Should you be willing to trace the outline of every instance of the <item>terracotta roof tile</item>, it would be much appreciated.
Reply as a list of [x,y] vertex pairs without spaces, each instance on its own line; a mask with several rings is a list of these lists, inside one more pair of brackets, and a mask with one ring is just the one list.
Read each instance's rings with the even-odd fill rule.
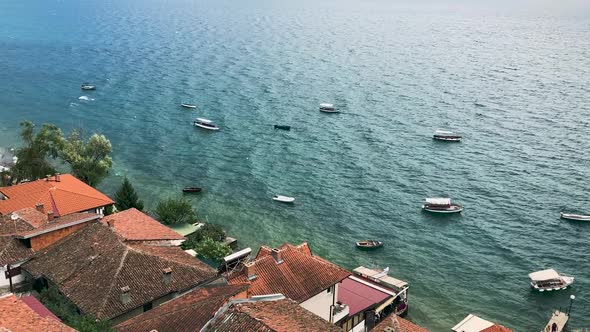
[[[349,272],[317,256],[311,254],[311,250],[302,250],[303,247],[286,244],[280,247],[282,263],[278,264],[271,255],[259,254],[256,259],[250,262],[248,267],[229,275],[228,278],[230,283],[251,283],[248,291],[250,295],[262,295],[280,293],[300,303],[312,297],[349,276]],[[250,281],[248,279],[248,274],[255,274],[256,278]]]
[[[49,220],[46,214],[40,212],[35,209],[28,208],[15,211],[9,215],[4,215],[0,216],[0,235],[14,235],[20,238],[28,238],[33,236],[73,225],[98,219],[101,216],[93,213],[75,213],[65,216]],[[14,216],[18,217],[13,220]]]
[[35,207],[39,203],[43,204],[46,211],[51,209],[57,217],[77,212],[81,212],[115,203],[108,197],[69,174],[64,174],[60,176],[60,181],[56,181],[53,176],[49,182],[43,179],[8,187],[0,187],[0,192],[9,198],[5,200],[0,200],[0,214],[7,214],[20,209],[29,207],[30,208]]
[[[71,300],[84,313],[93,315],[99,319],[110,319],[172,292],[189,290],[216,277],[216,271],[198,260],[185,253],[179,247],[154,247],[125,244],[122,238],[101,223],[94,222],[52,245],[40,251],[22,267],[35,277],[43,276],[58,286],[61,292]],[[129,287],[130,302],[124,304],[121,300],[121,289],[125,287]],[[170,268],[172,272],[170,282],[165,282],[163,272],[165,268]]]
[[50,317],[42,317],[26,304],[15,296],[11,294],[11,295],[0,297],[0,330],[5,329],[12,332],[28,332],[33,331],[56,332],[75,332],[75,330],[56,320]]
[[487,328],[481,331],[482,332],[511,332],[513,331],[508,328],[498,324],[494,324],[494,325]]
[[134,208],[133,208],[107,216],[103,219],[103,223],[111,222],[116,232],[122,236],[125,240],[132,241],[144,241],[167,240],[184,240],[183,236],[173,231],[156,220]]
[[224,286],[199,288],[163,304],[160,306],[115,326],[115,329],[120,332],[143,332],[155,330],[159,332],[189,332],[200,331],[205,325],[224,304],[237,294],[245,290],[248,285],[228,285]]
[[388,327],[394,330],[391,332],[428,332],[428,330],[415,324],[410,321],[403,318],[395,315],[396,314],[392,314],[383,320],[370,331],[375,332],[385,332]]
[[318,316],[303,308],[294,301],[290,299],[284,299],[273,301],[261,301],[238,303],[233,304],[221,315],[213,321],[208,331],[217,332],[233,332],[237,331],[260,332],[315,332],[319,331],[326,332],[343,332],[341,328],[329,323]]
[[34,253],[32,249],[28,248],[17,239],[13,236],[0,236],[0,266],[2,266],[23,261],[31,257]]

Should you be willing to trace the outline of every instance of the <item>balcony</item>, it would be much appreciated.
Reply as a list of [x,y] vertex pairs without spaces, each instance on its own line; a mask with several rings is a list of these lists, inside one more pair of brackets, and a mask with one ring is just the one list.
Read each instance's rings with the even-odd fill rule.
[[333,308],[333,312],[332,316],[333,316],[332,322],[335,323],[339,321],[345,317],[349,314],[349,306],[345,304],[339,303],[337,303]]

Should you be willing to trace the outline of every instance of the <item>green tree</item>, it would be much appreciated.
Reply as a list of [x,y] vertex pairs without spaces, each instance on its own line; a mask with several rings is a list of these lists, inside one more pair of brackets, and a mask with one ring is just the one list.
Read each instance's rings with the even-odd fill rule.
[[144,206],[143,201],[139,200],[139,198],[130,181],[125,177],[121,186],[119,190],[115,193],[114,198],[116,207],[118,211],[126,210],[132,208],[142,211]]
[[109,140],[103,135],[94,134],[85,142],[79,130],[74,130],[64,142],[63,148],[60,151],[59,155],[64,161],[70,165],[74,176],[91,186],[95,186],[107,176],[109,170],[112,166],[112,159],[109,155],[112,151],[112,146]]
[[218,262],[224,257],[232,253],[231,248],[227,245],[223,243],[218,242],[210,238],[206,238],[199,242],[194,249],[197,253],[205,257],[213,260]]
[[157,206],[155,212],[157,219],[161,222],[165,224],[178,224],[194,222],[198,219],[195,211],[194,211],[190,202],[185,199],[181,198],[177,199],[172,198],[168,198],[160,202]]
[[59,128],[55,125],[45,124],[35,133],[35,127],[33,123],[29,121],[25,121],[20,123],[21,129],[20,136],[25,145],[17,149],[15,154],[18,159],[11,171],[13,176],[17,181],[27,180],[35,180],[50,174],[54,174],[56,170],[47,158],[56,158],[63,146],[64,141],[63,136]]
[[206,223],[200,228],[195,232],[187,236],[185,241],[181,244],[184,249],[194,249],[198,244],[206,238],[210,238],[218,242],[222,242],[226,239],[226,234],[222,227],[218,225]]

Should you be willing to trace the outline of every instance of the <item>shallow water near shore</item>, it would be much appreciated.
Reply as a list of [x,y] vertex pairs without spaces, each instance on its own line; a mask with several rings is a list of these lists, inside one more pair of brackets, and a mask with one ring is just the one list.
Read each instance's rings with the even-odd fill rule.
[[[359,266],[390,267],[391,274],[410,283],[410,319],[434,331],[447,331],[470,312],[520,331],[542,330],[553,309],[569,305],[569,294],[576,294],[570,327],[590,327],[590,243],[590,223],[561,221],[558,212],[565,210],[590,213],[588,179],[590,175],[590,53],[590,16],[586,10],[572,13],[497,10],[490,7],[467,7],[455,1],[444,5],[418,1],[412,5],[385,1],[354,2],[321,0],[292,3],[258,0],[249,2],[172,0],[40,1],[1,1],[0,11],[0,147],[18,144],[18,123],[24,119],[105,134],[113,143],[115,165],[111,176],[98,188],[111,195],[126,174],[151,210],[160,198],[178,195],[184,186],[204,187],[202,194],[188,196],[205,220],[222,225],[243,247],[308,241],[315,253],[349,269]],[[571,290],[547,294],[532,293],[526,274],[549,267],[577,278]],[[462,214],[442,217],[420,212],[421,201],[428,196],[449,196],[466,207]],[[459,130],[464,136],[463,143],[449,144],[432,141],[431,136],[437,128]],[[354,241],[373,238],[385,241],[385,248],[372,252],[355,250]],[[218,133],[201,130],[190,125],[196,116],[211,119],[222,128]],[[343,111],[338,115],[317,112],[320,102],[333,102]],[[281,204],[270,199],[275,193],[297,198],[293,205]],[[97,84],[97,91],[80,91],[81,82]],[[291,125],[291,131],[273,130],[274,124]],[[184,102],[198,105],[194,110],[179,107]]]

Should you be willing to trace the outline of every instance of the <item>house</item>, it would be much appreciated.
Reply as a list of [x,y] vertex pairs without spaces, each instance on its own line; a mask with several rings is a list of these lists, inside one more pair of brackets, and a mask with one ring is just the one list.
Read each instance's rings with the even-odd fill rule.
[[90,212],[103,215],[105,208],[114,204],[110,198],[69,174],[57,174],[42,179],[7,187],[0,187],[0,215],[5,215],[24,208],[34,208],[40,204],[45,207],[46,213],[52,212],[54,217],[61,217],[69,214],[81,212]]
[[148,245],[179,246],[185,239],[183,236],[167,227],[144,213],[134,208],[133,208],[110,215],[105,216],[101,222],[110,227],[128,243],[140,243]]
[[298,305],[298,303],[279,294],[256,297],[246,300],[236,300],[232,301],[221,309],[202,331],[221,332],[252,331],[267,332],[343,332],[340,328],[324,320]]
[[348,306],[349,310],[348,316],[337,325],[341,326],[345,331],[371,331],[375,325],[381,320],[389,316],[394,316],[398,315],[405,316],[408,309],[408,291],[409,287],[408,283],[394,278],[388,275],[389,269],[387,268],[381,271],[366,268],[361,266],[353,270],[353,275],[343,280],[340,286],[338,296],[338,303]]
[[458,332],[511,332],[513,331],[503,326],[489,321],[472,314],[469,314],[460,322],[452,328],[453,331]]
[[12,294],[7,294],[0,297],[0,331],[23,332],[37,331],[50,332],[75,332],[75,330],[60,322],[61,321],[39,302],[35,299],[31,297],[27,297],[19,298]]
[[23,281],[19,266],[32,256],[34,252],[42,249],[56,242],[62,238],[78,230],[88,223],[99,219],[100,215],[92,213],[75,213],[56,219],[51,212],[44,213],[43,205],[38,204],[36,208],[26,208],[15,211],[7,215],[0,215],[0,271],[5,272],[0,274],[0,288],[19,283]]
[[132,318],[114,327],[117,332],[135,332],[156,331],[160,332],[195,331],[200,331],[214,316],[217,311],[231,300],[245,297],[245,292],[247,285],[235,284],[237,285],[227,285],[212,287],[206,287],[198,288],[165,303],[154,309]]
[[428,330],[415,324],[410,321],[396,315],[391,315],[384,319],[370,331],[375,332],[429,332]]
[[230,284],[250,283],[250,286],[247,291],[248,297],[279,293],[297,302],[301,306],[329,322],[334,323],[347,316],[348,308],[337,303],[339,284],[351,274],[347,271],[313,254],[308,244],[305,242],[297,246],[286,243],[280,247],[272,249],[262,245],[255,259],[242,265],[237,269],[229,272],[227,277]]
[[60,292],[75,304],[81,313],[90,314],[100,320],[110,320],[112,324],[117,324],[152,309],[169,300],[195,288],[214,282],[219,279],[215,270],[176,247],[166,246],[152,246],[128,243],[112,229],[99,222],[94,222],[35,254],[30,260],[23,264],[22,268],[34,282],[34,288],[39,289],[50,286],[56,286]]

